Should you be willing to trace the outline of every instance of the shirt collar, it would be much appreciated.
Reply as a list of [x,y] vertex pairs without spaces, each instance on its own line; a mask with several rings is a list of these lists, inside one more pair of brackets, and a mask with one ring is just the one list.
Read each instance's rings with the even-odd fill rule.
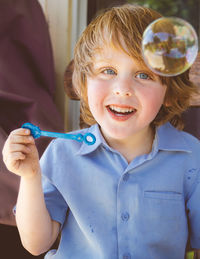
[[99,146],[103,144],[106,145],[107,145],[106,142],[103,137],[100,131],[98,124],[95,124],[93,125],[89,128],[85,129],[85,134],[88,133],[92,133],[96,138],[96,142],[92,145],[87,145],[86,143],[82,142],[82,144],[80,148],[77,153],[77,155],[83,155],[88,154],[96,150]]
[[[157,151],[157,150],[176,151],[188,152],[192,152],[190,148],[186,142],[184,137],[183,134],[180,134],[180,131],[173,127],[170,123],[166,123],[156,129],[155,139],[153,145],[153,150],[152,148],[153,153]],[[106,142],[101,133],[98,124],[94,124],[89,128],[85,129],[85,133],[89,132],[95,135],[96,139],[96,142],[92,145],[87,145],[84,141],[81,145],[80,149],[78,150],[77,155],[85,155],[90,153],[94,151],[101,145],[102,145],[108,149],[111,149]]]
[[157,128],[155,138],[155,140],[157,147],[158,150],[175,151],[192,152],[190,146],[186,143],[184,135],[186,135],[184,133],[180,131],[173,127],[170,123],[167,123]]

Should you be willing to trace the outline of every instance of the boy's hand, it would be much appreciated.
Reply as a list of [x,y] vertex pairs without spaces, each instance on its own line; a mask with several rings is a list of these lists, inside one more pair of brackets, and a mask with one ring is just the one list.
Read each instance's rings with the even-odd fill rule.
[[37,174],[40,170],[39,161],[39,157],[37,149],[35,145],[35,143],[34,139],[30,134],[30,130],[22,128],[12,131],[11,133],[6,141],[2,152],[3,156],[3,160],[8,170],[17,175],[25,177],[32,177]]

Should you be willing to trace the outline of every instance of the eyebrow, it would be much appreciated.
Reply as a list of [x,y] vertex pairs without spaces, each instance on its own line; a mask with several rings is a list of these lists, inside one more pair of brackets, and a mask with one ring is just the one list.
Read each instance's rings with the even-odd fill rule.
[[93,65],[93,67],[99,69],[97,68],[104,67],[109,67],[109,66],[113,67],[115,62],[113,60],[107,59],[95,59]]
[[107,58],[109,57],[102,58],[94,57],[94,60],[100,62],[100,63],[109,62],[113,62],[113,58]]

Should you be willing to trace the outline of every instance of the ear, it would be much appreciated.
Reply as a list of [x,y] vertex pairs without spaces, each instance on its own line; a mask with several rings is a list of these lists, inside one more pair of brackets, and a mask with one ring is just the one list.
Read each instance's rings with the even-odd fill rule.
[[169,96],[169,92],[168,85],[167,86],[168,81],[164,83],[163,82],[163,86],[166,88],[163,104],[163,106],[166,107],[166,108],[171,106],[171,101]]
[[166,100],[168,101],[166,101],[162,104],[166,107],[170,107],[171,105],[170,101]]
[[168,97],[167,99],[165,95],[165,101],[164,99],[163,105],[166,107],[170,107],[172,105],[170,99]]

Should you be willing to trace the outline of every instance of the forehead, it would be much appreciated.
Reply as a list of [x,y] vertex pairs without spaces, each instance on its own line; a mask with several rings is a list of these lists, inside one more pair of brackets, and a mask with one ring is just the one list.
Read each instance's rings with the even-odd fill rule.
[[95,54],[94,52],[93,58],[94,66],[96,62],[100,62],[100,63],[104,62],[111,63],[119,63],[117,62],[124,60],[128,60],[129,62],[133,62],[136,60],[132,57],[126,52],[120,48],[112,45],[111,44],[109,45],[105,45],[96,49]]
[[133,56],[127,49],[128,48],[122,48],[121,46],[117,46],[113,44],[105,44],[102,46],[97,48],[93,56],[93,63],[95,66],[95,62],[104,62],[113,63],[118,62],[122,64],[123,64],[124,59],[125,60],[137,66],[146,70],[150,70],[149,69],[144,62],[141,56],[139,60],[138,57]]

